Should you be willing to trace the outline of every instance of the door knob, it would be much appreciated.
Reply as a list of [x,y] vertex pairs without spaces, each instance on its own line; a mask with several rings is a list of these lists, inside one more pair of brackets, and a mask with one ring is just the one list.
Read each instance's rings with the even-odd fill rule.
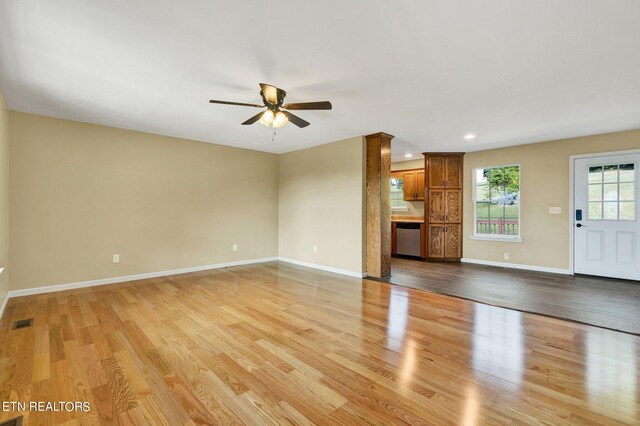
[[580,227],[585,227],[587,226],[580,223],[579,223],[575,225],[577,226],[575,227],[582,228]]

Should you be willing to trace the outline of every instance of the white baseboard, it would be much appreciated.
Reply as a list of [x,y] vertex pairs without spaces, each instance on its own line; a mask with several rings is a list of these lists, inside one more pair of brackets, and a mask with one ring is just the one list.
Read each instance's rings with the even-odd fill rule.
[[277,258],[283,262],[325,271],[357,278],[362,278],[366,276],[366,273],[357,272],[318,264],[282,257]]
[[5,295],[4,299],[0,308],[0,319],[1,319],[10,296],[8,291]]
[[166,276],[222,268],[275,261],[279,260],[278,257],[263,258],[243,260],[193,267],[162,271],[125,276],[116,277],[94,280],[72,283],[55,285],[19,290],[12,290],[8,292],[6,299],[12,297],[16,297],[46,293],[103,285]]
[[265,258],[251,259],[178,269],[124,276],[115,277],[93,280],[71,283],[46,286],[17,290],[8,291],[0,309],[0,318],[1,318],[9,298],[34,295],[76,289],[139,280],[186,273],[217,269],[229,267],[261,263],[275,261],[280,261],[325,271],[358,278],[363,278],[367,274],[358,272],[337,268],[281,257],[269,257]]
[[531,265],[519,264],[503,262],[492,261],[475,259],[466,258],[462,258],[460,262],[466,263],[507,268],[524,270],[551,273],[567,275],[573,275],[569,269],[555,268]]

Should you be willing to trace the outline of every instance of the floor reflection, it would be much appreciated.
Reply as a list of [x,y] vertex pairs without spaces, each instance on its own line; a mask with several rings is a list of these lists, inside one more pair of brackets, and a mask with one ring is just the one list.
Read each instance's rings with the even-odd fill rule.
[[524,349],[523,345],[521,312],[498,308],[488,305],[474,304],[474,313],[473,355],[472,363],[475,370],[490,374],[517,384],[521,384],[524,364]]
[[387,348],[396,351],[400,352],[403,346],[407,323],[408,314],[409,296],[407,289],[399,286],[391,286],[388,314],[387,337]]
[[608,330],[593,328],[588,329],[586,343],[586,351],[587,371],[586,382],[589,402],[595,405],[615,406],[620,413],[629,416],[634,416],[639,398],[637,394],[637,375],[636,366],[638,357],[636,353],[634,341],[638,338],[631,335],[613,332]]
[[463,416],[461,420],[461,424],[465,426],[474,426],[478,424],[478,420],[480,404],[479,402],[476,387],[471,385],[465,389],[465,399]]

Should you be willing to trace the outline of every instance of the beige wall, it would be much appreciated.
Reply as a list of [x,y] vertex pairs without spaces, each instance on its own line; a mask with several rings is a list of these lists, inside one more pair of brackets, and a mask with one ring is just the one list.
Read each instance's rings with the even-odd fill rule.
[[10,268],[8,268],[9,262],[9,160],[9,113],[2,92],[0,92],[0,267],[6,268],[0,276],[0,309],[9,289],[9,280]]
[[[469,153],[465,155],[464,244],[464,258],[504,262],[503,257],[504,252],[511,254],[509,262],[513,263],[564,269],[569,267],[569,187],[569,156],[574,155],[614,151],[640,148],[640,130],[630,131],[576,138]],[[521,164],[521,218],[523,243],[469,240],[469,236],[473,234],[472,169],[512,164]],[[552,206],[561,206],[562,215],[548,215],[548,208]]]
[[[393,216],[424,216],[424,201],[407,201],[407,211],[399,210],[393,210],[392,213]],[[392,163],[391,166],[391,171],[404,170],[409,169],[424,168],[424,158],[420,158],[422,159],[417,159]]]
[[[207,265],[238,260],[278,256],[278,157],[272,154],[45,117],[11,111],[10,115],[11,165],[11,290]],[[120,254],[120,263],[112,264],[112,254]],[[233,243],[239,244],[239,252],[232,252]]]
[[415,159],[411,160],[394,162],[391,165],[391,171],[411,169],[424,168],[424,158]]
[[[361,136],[284,154],[280,155],[279,182],[279,236],[280,256],[297,260],[360,273],[363,271],[363,172],[364,141]],[[318,248],[318,253],[312,252],[315,244]]]

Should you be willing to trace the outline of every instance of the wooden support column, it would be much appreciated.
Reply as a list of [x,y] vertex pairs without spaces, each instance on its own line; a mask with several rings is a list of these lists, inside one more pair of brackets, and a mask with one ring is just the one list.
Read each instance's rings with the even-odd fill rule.
[[391,141],[394,136],[381,132],[366,136],[366,269],[367,275],[374,278],[385,278],[391,276],[391,215],[390,192],[391,154]]

